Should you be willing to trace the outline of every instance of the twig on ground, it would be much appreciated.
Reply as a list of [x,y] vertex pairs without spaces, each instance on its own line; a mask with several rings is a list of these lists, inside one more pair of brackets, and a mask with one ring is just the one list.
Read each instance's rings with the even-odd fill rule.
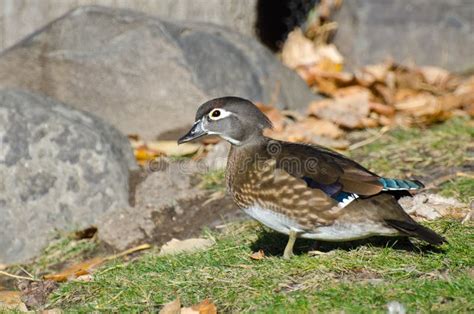
[[2,275],[13,278],[18,279],[32,281],[41,281],[41,280],[29,277],[17,275],[11,274],[4,271],[0,271],[0,275]]
[[115,255],[110,256],[105,258],[106,261],[114,260],[115,259],[132,254],[139,251],[151,249],[151,245],[149,244],[143,244],[138,246],[124,251]]

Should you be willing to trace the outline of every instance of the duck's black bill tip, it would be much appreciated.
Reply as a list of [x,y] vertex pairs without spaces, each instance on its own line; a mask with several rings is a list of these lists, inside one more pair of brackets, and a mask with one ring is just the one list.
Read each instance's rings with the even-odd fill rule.
[[196,121],[189,131],[177,141],[178,145],[184,143],[194,140],[203,136],[207,135],[207,133],[202,127],[201,121]]

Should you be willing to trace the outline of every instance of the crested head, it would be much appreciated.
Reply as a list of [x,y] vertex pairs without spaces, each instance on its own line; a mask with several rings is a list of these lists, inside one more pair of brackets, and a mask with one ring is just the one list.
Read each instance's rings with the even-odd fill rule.
[[234,145],[242,145],[263,138],[263,130],[266,128],[272,128],[271,122],[251,101],[237,97],[224,97],[211,100],[201,105],[197,111],[194,124],[190,131],[177,142],[181,143],[189,141],[205,135],[217,135],[228,141]]

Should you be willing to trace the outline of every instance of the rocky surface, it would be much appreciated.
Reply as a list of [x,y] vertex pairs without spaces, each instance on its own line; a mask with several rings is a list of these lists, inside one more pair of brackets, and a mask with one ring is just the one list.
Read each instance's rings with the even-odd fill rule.
[[471,54],[474,49],[474,7],[471,0],[427,0],[405,1],[353,0],[345,1],[336,17],[338,29],[335,39],[335,43],[351,67],[377,63],[390,56],[399,61],[413,61],[421,65],[434,65],[457,71],[462,71],[474,67],[474,61]]
[[138,185],[136,189],[135,206],[124,208],[120,211],[104,215],[98,225],[99,238],[109,245],[119,250],[146,242],[150,242],[156,245],[160,245],[173,238],[184,239],[198,235],[203,227],[212,227],[230,219],[241,215],[231,198],[223,192],[214,193],[200,188],[200,175],[208,170],[205,163],[200,164],[191,161],[175,162],[165,162],[152,168],[153,172],[149,173]]
[[270,52],[255,40],[215,25],[198,23],[173,22],[132,11],[93,6],[76,9],[20,42],[0,55],[0,87],[18,87],[41,92],[80,109],[93,113],[114,125],[125,134],[140,134],[145,140],[160,135],[164,139],[172,139],[189,127],[199,104],[212,98],[227,95],[234,95],[274,104],[279,108],[302,109],[315,97],[296,74],[283,66]]
[[258,0],[192,0],[155,0],[151,1],[133,0],[118,1],[114,0],[43,0],[32,3],[31,0],[1,0],[0,5],[0,50],[9,46],[51,21],[82,5],[91,4],[131,9],[162,17],[178,20],[204,21],[227,27],[249,36],[254,36],[254,27],[257,16],[256,4]]
[[28,92],[13,90],[0,90],[0,259],[0,263],[10,263],[24,261],[36,255],[58,231],[71,230],[95,224],[100,215],[128,205],[128,184],[129,170],[136,167],[133,154],[126,138],[115,129],[94,116],[68,107],[52,99]]

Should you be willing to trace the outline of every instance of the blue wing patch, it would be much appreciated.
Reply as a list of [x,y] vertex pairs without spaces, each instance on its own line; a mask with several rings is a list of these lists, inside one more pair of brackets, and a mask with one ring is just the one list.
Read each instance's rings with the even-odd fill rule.
[[308,177],[303,177],[308,187],[315,189],[319,189],[332,198],[338,202],[338,206],[342,208],[346,206],[359,197],[357,194],[350,193],[342,191],[342,184],[337,182],[332,184],[327,185],[319,183]]
[[423,188],[424,186],[422,183],[416,180],[408,180],[396,179],[384,178],[380,178],[379,181],[383,186],[383,190],[386,191],[407,190],[415,190]]

